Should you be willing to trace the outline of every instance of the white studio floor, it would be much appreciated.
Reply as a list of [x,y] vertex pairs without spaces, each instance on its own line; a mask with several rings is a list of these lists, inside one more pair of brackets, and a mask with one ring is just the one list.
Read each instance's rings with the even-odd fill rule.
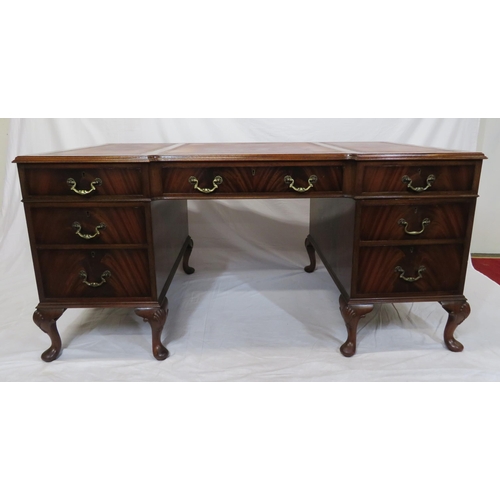
[[372,314],[360,322],[357,354],[348,360],[338,352],[347,335],[338,307],[338,291],[321,262],[315,274],[307,274],[301,269],[307,262],[306,250],[272,255],[266,260],[235,250],[228,252],[207,246],[203,252],[193,252],[191,263],[197,271],[189,277],[179,270],[169,290],[169,313],[162,338],[172,354],[162,363],[152,357],[150,327],[130,309],[68,309],[58,322],[64,349],[60,358],[52,363],[44,363],[39,356],[50,344],[49,339],[31,320],[38,299],[32,269],[27,267],[24,272],[1,282],[0,381],[495,381],[500,380],[500,287],[469,266],[465,293],[471,305],[471,315],[457,330],[455,335],[466,347],[462,353],[451,353],[443,346],[442,335],[447,315],[438,303],[392,304],[377,306]]

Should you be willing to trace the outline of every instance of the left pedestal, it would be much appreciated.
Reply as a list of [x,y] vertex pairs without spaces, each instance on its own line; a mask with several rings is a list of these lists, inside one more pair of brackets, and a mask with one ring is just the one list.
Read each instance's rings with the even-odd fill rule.
[[57,328],[57,321],[67,308],[131,308],[152,326],[153,352],[156,359],[162,360],[168,358],[168,351],[160,340],[167,315],[167,291],[180,263],[184,259],[184,268],[191,271],[187,261],[193,245],[188,235],[187,200],[151,200],[150,193],[148,164],[137,161],[128,163],[102,163],[98,161],[81,164],[62,161],[50,163],[23,163],[18,165],[29,236],[40,302],[33,316],[34,322],[50,337],[51,345],[42,355],[43,360],[49,362],[58,358],[62,350],[61,338]]

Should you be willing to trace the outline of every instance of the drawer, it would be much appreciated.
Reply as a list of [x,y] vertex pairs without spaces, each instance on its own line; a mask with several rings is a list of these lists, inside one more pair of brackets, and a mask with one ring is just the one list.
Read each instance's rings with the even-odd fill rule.
[[152,297],[152,285],[151,285],[147,250],[38,250],[38,259],[41,272],[41,297],[53,299],[90,298],[111,298]]
[[377,163],[365,163],[361,180],[361,187],[357,192],[366,193],[399,193],[409,195],[425,195],[440,192],[476,192],[477,188],[474,181],[476,164],[472,162],[461,163],[449,162],[399,162],[395,164],[375,162]]
[[313,195],[317,193],[330,193],[334,192],[338,193],[342,191],[343,168],[340,166],[323,167],[315,166],[298,166],[294,167],[266,168],[255,169],[254,184],[254,190],[258,193],[287,193],[293,195]]
[[220,195],[239,193],[249,193],[253,192],[253,179],[251,169],[247,168],[215,167],[197,167],[190,168],[162,168],[162,184],[164,194],[180,194],[192,196],[212,196],[216,197]]
[[24,197],[37,196],[70,196],[76,200],[83,201],[90,199],[97,199],[104,196],[143,196],[148,194],[144,191],[143,173],[143,165],[129,165],[120,167],[112,166],[105,167],[101,166],[97,167],[90,165],[76,165],[67,166],[59,164],[57,168],[45,165],[23,166],[21,175]]
[[398,204],[374,204],[366,201],[361,207],[360,237],[361,241],[390,240],[408,240],[417,241],[425,239],[465,239],[473,202],[466,202],[404,205]]
[[462,292],[463,283],[462,274],[463,270],[464,248],[462,244],[450,245],[437,245],[370,247],[362,247],[359,251],[357,283],[356,295],[367,295],[408,296],[417,297],[424,294],[433,293],[454,294]]
[[30,213],[32,232],[36,244],[147,244],[145,213],[145,206],[141,205],[112,207],[108,206],[87,206],[83,204],[76,206],[71,205],[56,207],[47,207],[41,204],[33,205],[27,204],[27,209]]
[[312,195],[319,193],[342,192],[343,166],[328,166],[302,165],[286,167],[281,166],[271,167],[258,165],[253,166],[192,166],[183,168],[167,167],[162,168],[162,178],[163,194],[168,195],[211,196],[215,197],[236,194],[246,194],[250,196],[261,194],[265,195],[280,194],[284,196],[305,195]]

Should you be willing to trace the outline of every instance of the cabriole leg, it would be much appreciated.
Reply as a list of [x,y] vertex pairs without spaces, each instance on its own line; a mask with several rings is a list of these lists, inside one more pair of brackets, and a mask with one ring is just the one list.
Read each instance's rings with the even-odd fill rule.
[[316,253],[314,247],[311,242],[310,236],[307,236],[306,241],[305,239],[305,244],[308,255],[310,259],[310,264],[303,269],[307,272],[312,274],[316,268]]
[[447,348],[453,352],[460,352],[463,350],[464,346],[454,338],[454,333],[456,329],[470,314],[470,306],[466,300],[459,301],[451,301],[441,302],[442,307],[449,313],[448,321],[447,321],[444,332],[444,341]]
[[359,320],[372,311],[374,306],[373,304],[349,304],[341,294],[339,299],[340,309],[341,313],[346,325],[348,336],[346,341],[340,348],[341,353],[346,357],[350,357],[354,355],[356,351],[357,328]]
[[168,302],[165,297],[161,307],[151,308],[139,308],[135,309],[135,313],[139,316],[142,317],[145,322],[149,322],[152,332],[152,350],[154,357],[158,360],[164,360],[169,356],[169,352],[165,346],[161,342],[161,336],[168,312]]
[[47,334],[49,335],[51,341],[51,345],[41,356],[42,360],[46,362],[50,362],[58,358],[62,350],[62,343],[56,324],[57,321],[65,311],[65,308],[55,308],[51,309],[37,308],[34,313],[33,320],[38,327]]
[[183,260],[183,269],[186,274],[193,274],[195,271],[195,269],[189,266],[189,260],[193,247],[193,242],[192,238],[188,236],[186,249],[184,253]]

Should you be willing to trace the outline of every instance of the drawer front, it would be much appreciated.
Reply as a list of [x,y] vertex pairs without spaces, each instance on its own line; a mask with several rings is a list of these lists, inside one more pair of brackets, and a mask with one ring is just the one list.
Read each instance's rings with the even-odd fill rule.
[[411,205],[389,204],[380,205],[365,203],[361,209],[360,238],[363,241],[390,240],[409,240],[416,241],[426,239],[464,239],[466,235],[471,207],[471,202],[458,202],[455,203],[415,204]]
[[399,193],[409,195],[424,195],[439,192],[475,192],[474,180],[475,174],[475,163],[439,163],[415,162],[399,163],[395,165],[378,163],[372,164],[366,162],[361,182],[361,193]]
[[152,294],[147,250],[38,250],[38,257],[41,273],[42,296],[46,299],[105,298],[127,298],[136,297],[151,298]]
[[464,249],[462,244],[455,245],[433,245],[390,247],[362,247],[359,252],[359,262],[357,282],[357,295],[372,294],[394,296],[401,295],[417,297],[429,293],[435,293],[452,294],[461,293],[463,259]]
[[162,184],[164,194],[180,194],[192,196],[210,196],[215,197],[226,194],[243,193],[251,193],[253,190],[253,181],[251,169],[245,168],[209,167],[205,168],[162,168]]
[[35,244],[147,244],[145,216],[145,205],[135,206],[106,207],[98,206],[71,206],[51,207],[38,206],[27,208],[30,212]]
[[256,173],[254,177],[254,191],[260,193],[286,193],[294,195],[313,195],[317,193],[321,193],[342,192],[342,185],[343,171],[342,167],[317,167],[313,166],[309,167],[299,167],[265,168],[255,169]]
[[264,167],[260,166],[230,167],[194,167],[188,168],[175,168],[163,167],[162,172],[163,193],[167,195],[178,194],[203,197],[215,197],[227,195],[244,194],[251,196],[261,194],[265,195],[302,196],[314,195],[320,193],[342,192],[342,166],[336,167],[297,166],[285,167]]
[[107,196],[145,196],[142,166],[129,166],[121,168],[111,167],[102,167],[94,168],[90,165],[72,166],[56,168],[44,165],[34,167],[30,166],[24,168],[23,196],[27,197],[32,196],[71,196],[74,200],[82,201]]

